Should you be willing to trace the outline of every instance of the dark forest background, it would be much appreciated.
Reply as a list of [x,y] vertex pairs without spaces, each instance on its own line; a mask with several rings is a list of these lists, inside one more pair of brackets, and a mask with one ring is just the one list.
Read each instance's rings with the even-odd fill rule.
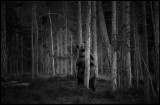
[[[78,51],[75,45],[80,45],[83,41],[87,41],[87,49],[86,58],[91,52],[95,56],[96,72],[97,79],[107,81],[104,83],[108,84],[108,80],[112,95],[117,91],[128,91],[128,89],[132,89],[142,91],[144,100],[147,99],[151,103],[159,103],[159,29],[159,1],[90,1],[92,2],[86,1],[1,1],[1,89],[3,84],[2,78],[10,78],[10,81],[21,76],[28,75],[30,79],[48,79],[56,77],[61,77],[66,78],[69,76],[73,77],[77,76],[76,63],[78,56]],[[90,71],[90,65],[86,64],[86,71]],[[85,72],[86,76],[85,81],[89,81],[87,78],[87,72]],[[85,87],[89,88],[86,83]],[[76,81],[76,77],[72,80]],[[76,103],[81,103],[81,100]],[[107,87],[104,87],[107,91]]]

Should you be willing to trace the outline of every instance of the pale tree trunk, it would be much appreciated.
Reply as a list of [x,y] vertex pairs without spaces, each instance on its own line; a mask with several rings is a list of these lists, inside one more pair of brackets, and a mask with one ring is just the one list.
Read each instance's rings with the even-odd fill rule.
[[96,13],[96,1],[93,1],[92,5],[93,9],[93,13],[92,11],[93,15],[93,25],[92,29],[93,27],[92,33],[93,31],[93,53],[95,60],[96,69],[95,72],[97,77],[98,75],[98,60],[97,47],[97,27],[96,16],[97,18]]
[[82,36],[82,25],[81,12],[81,1],[79,1],[78,4],[78,32],[79,36],[78,40],[79,40],[78,44],[80,45],[82,42],[83,41]]
[[90,41],[91,33],[90,29],[91,25],[90,27],[91,23],[91,1],[88,1],[87,10],[86,25],[86,39],[87,41],[86,46],[85,50],[86,48],[85,59],[85,69],[84,82],[84,86],[89,89],[89,85],[90,71]]
[[[53,40],[53,36],[52,32],[53,34],[52,29],[52,25],[51,14],[49,12],[49,16],[50,26],[50,30],[51,44],[52,44],[51,47],[51,52],[52,56],[54,56],[54,51]],[[53,69],[52,73],[52,76],[56,75],[55,74],[54,60],[54,58],[55,57],[51,57],[51,63],[52,61],[51,66],[52,71]]]
[[117,28],[116,30],[117,26],[117,15],[116,17],[117,11],[117,2],[116,1],[112,1],[112,13],[113,11],[112,16],[112,35],[113,39],[112,37],[113,41],[113,51],[112,52],[113,56],[111,64],[112,64],[111,68],[112,76],[112,91],[115,91],[117,87],[117,55],[116,44],[116,40]]
[[111,47],[109,39],[107,30],[105,22],[104,14],[102,13],[104,13],[102,7],[101,1],[99,1],[99,11],[100,25],[100,29],[102,33],[102,40],[103,38],[106,45],[107,52],[106,56],[107,54],[107,58],[110,66],[111,63]]
[[6,19],[5,21],[6,17],[5,14],[6,16],[6,8],[5,1],[2,2],[1,0],[1,75],[5,75],[7,72],[7,54],[6,39]]
[[101,60],[100,58],[101,62],[100,60],[101,64],[101,70],[100,74],[103,74],[103,63],[104,65],[103,58],[103,51],[104,51],[102,46],[104,45],[101,43],[101,48],[100,52],[101,50],[100,54]]
[[62,33],[63,29],[61,27],[60,30],[60,35],[59,33],[60,37],[60,45],[59,43],[60,47],[60,73],[62,76],[63,72],[63,60],[61,58],[63,55],[63,31]]
[[[60,54],[60,50],[59,41],[60,43],[59,38],[59,34],[57,34],[57,56],[61,55]],[[57,61],[57,69],[56,70],[59,75],[60,72],[60,62],[58,58]]]
[[148,37],[147,33],[148,35],[147,31],[147,27],[146,14],[146,8],[145,4],[146,6],[145,1],[144,0],[142,5],[144,6],[142,7],[143,11],[143,24],[144,38],[143,37],[144,41],[143,44],[144,42],[143,46],[144,44],[144,53],[141,53],[145,55],[144,56],[142,59],[144,59],[144,63],[147,67],[144,66],[144,71],[143,71],[145,79],[144,77],[144,93],[145,93],[148,100],[150,100],[149,85],[149,72],[147,72],[148,64]]
[[132,77],[131,70],[131,54],[130,50],[131,52],[130,47],[130,1],[126,1],[126,34],[127,40],[126,38],[127,42],[127,48],[128,46],[127,50],[128,48],[127,53],[127,58],[126,63],[128,75],[128,86],[131,87],[132,86],[132,82],[131,77],[132,79],[131,75]]

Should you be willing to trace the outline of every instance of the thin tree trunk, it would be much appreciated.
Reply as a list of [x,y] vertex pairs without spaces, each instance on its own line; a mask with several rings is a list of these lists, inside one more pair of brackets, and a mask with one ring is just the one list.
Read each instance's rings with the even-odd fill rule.
[[6,17],[6,8],[5,1],[4,1],[2,2],[1,3],[1,75],[4,75],[8,72],[7,67],[7,54],[6,39],[6,19],[5,21]]
[[59,33],[60,37],[60,73],[62,76],[63,72],[63,60],[61,58],[63,55],[63,31],[62,33],[63,29],[61,27],[60,29],[60,35]]
[[32,52],[31,50],[32,58],[32,77],[34,80],[34,47],[33,43],[34,39],[34,2],[32,2],[32,20],[31,18],[32,22],[32,28],[31,32],[32,30],[31,37],[31,42]]
[[78,28],[79,40],[79,44],[78,42],[79,46],[82,42],[83,41],[82,36],[82,25],[81,12],[81,1],[79,1],[78,4],[78,26],[79,24]]
[[97,27],[96,16],[97,18],[96,11],[96,1],[93,1],[92,5],[93,9],[93,31],[92,29],[93,33],[93,54],[95,59],[96,71],[95,69],[96,75],[97,77],[98,75],[98,60],[97,47]]
[[111,68],[112,74],[112,87],[113,85],[112,90],[115,91],[117,87],[117,55],[116,44],[116,40],[117,28],[116,30],[117,26],[116,22],[117,23],[116,21],[117,19],[116,13],[117,15],[117,3],[116,5],[117,2],[116,1],[112,1],[112,13],[113,11],[112,16],[112,30],[113,44],[114,47],[113,48],[112,54],[113,52],[112,64]]
[[37,18],[37,11],[36,13],[37,7],[36,1],[35,3],[35,13],[34,17],[36,28],[36,47],[35,45],[36,49],[35,47],[36,52],[35,56],[36,54],[36,73],[38,76],[38,22],[36,16]]
[[73,55],[72,50],[72,34],[70,34],[71,36],[71,46],[70,44],[71,48],[71,75],[73,75],[73,58],[72,55],[73,57],[72,53]]
[[[57,56],[61,55],[60,54],[60,50],[59,41],[60,43],[59,38],[59,34],[57,34]],[[58,75],[60,72],[60,62],[58,58],[57,60],[57,71]]]
[[89,85],[90,71],[90,41],[91,33],[90,29],[91,25],[90,27],[91,23],[91,1],[88,1],[87,10],[87,14],[86,21],[87,19],[86,24],[86,37],[87,41],[86,46],[85,50],[86,48],[85,59],[85,73],[84,86],[89,89]]
[[[64,41],[65,45],[64,47],[66,48],[64,48],[65,52],[64,50],[65,58],[68,54],[67,49],[67,42],[68,30],[67,23],[68,25],[67,20],[67,2],[65,2],[65,23],[66,27],[65,36],[65,43]],[[65,59],[64,63],[65,73],[66,74],[67,74],[68,68],[68,59]]]
[[[54,56],[54,52],[53,41],[53,37],[52,32],[53,34],[52,29],[52,25],[51,14],[49,13],[50,26],[50,30],[51,44],[52,44],[51,47],[51,52],[52,56]],[[53,67],[51,67],[53,71],[51,72],[53,73],[52,76],[56,75],[55,74],[54,60],[54,57],[51,57],[51,63],[52,61],[51,66]]]
[[21,66],[22,74],[24,72],[23,69],[23,36],[21,36]]
[[[147,36],[148,38],[147,32],[147,28],[146,13],[146,8],[145,4],[146,5],[144,0],[143,2],[143,8],[142,6],[143,12],[143,18],[144,22],[143,20],[144,27],[143,25],[144,37],[144,43],[143,41],[144,45],[144,54],[143,52],[144,56],[144,58],[143,56],[146,65],[148,69],[148,40]],[[145,78],[144,80],[145,80],[144,84],[145,82],[144,87],[144,93],[145,93],[148,100],[150,100],[149,87],[149,75],[145,67],[144,68],[144,72],[143,70]]]

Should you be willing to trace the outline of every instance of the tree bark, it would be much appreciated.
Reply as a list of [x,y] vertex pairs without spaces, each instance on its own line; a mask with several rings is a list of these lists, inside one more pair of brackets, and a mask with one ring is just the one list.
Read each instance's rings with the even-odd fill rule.
[[31,50],[32,58],[32,77],[34,80],[34,44],[33,46],[34,42],[33,43],[34,39],[34,10],[35,6],[34,8],[34,2],[32,2],[32,20],[31,18],[32,24],[31,23],[32,27],[31,33],[32,31],[31,36],[31,42],[32,52]]
[[[145,54],[143,56],[145,57],[143,57],[145,62],[144,62],[146,65],[148,69],[148,41],[147,28],[146,13],[146,4],[144,0],[142,5],[144,6],[142,6],[143,12],[143,25],[144,39],[143,45],[144,45],[143,53],[141,54]],[[143,71],[145,79],[144,80],[144,93],[146,94],[147,100],[150,100],[149,87],[149,72],[147,72],[147,70],[144,66],[144,71]]]
[[79,40],[78,44],[80,45],[82,42],[83,41],[82,36],[82,25],[81,12],[81,1],[78,1],[78,30],[79,38],[78,42]]
[[99,13],[100,23],[100,29],[102,33],[102,38],[106,45],[106,47],[105,47],[107,50],[107,55],[106,53],[107,57],[107,58],[110,66],[111,62],[111,47],[110,42],[108,36],[108,34],[105,22],[104,16],[103,12],[104,14],[102,6],[101,1],[99,1],[99,7],[98,5],[99,9]]
[[7,2],[3,1],[1,3],[1,75],[3,75],[3,76],[8,72],[7,67],[7,53],[6,38],[6,19],[5,21],[6,17],[6,4],[5,3]]
[[[52,56],[54,55],[54,51],[53,42],[53,36],[52,32],[53,34],[52,29],[52,25],[51,14],[49,12],[49,16],[50,26],[50,30],[51,44],[52,44],[51,47],[51,52]],[[54,58],[55,57],[51,57],[51,63],[52,61],[51,65],[52,71],[52,76],[56,75],[55,74],[54,60]]]
[[131,75],[132,77],[131,70],[131,54],[130,50],[131,52],[130,47],[130,31],[131,33],[130,28],[130,1],[126,1],[126,34],[127,40],[126,38],[127,42],[126,45],[127,43],[127,50],[128,48],[127,52],[127,56],[126,54],[127,58],[126,63],[128,75],[128,86],[131,87],[132,86],[132,82],[131,77],[132,79]]
[[[68,32],[68,28],[67,23],[68,25],[67,18],[67,2],[65,2],[65,25],[66,29],[65,34],[65,39],[64,43],[65,41],[65,46],[64,51],[65,49],[64,53],[66,57],[68,55],[67,48],[67,40]],[[68,59],[65,59],[64,63],[65,73],[66,75],[68,71]]]
[[87,41],[85,51],[86,49],[85,58],[85,69],[84,82],[84,86],[89,89],[89,84],[90,70],[90,41],[91,33],[90,29],[91,25],[90,27],[91,23],[91,1],[88,1],[87,10],[86,25],[86,37]]
[[113,11],[112,16],[112,35],[113,39],[112,37],[113,41],[112,40],[113,44],[113,47],[112,52],[113,56],[112,60],[111,64],[112,63],[111,69],[112,75],[112,91],[115,91],[117,87],[117,55],[116,44],[116,40],[117,28],[116,30],[117,26],[117,15],[116,17],[117,11],[117,3],[116,5],[117,2],[116,1],[112,1],[112,13]]
[[96,1],[93,1],[92,5],[93,9],[93,13],[92,11],[93,15],[92,14],[93,18],[92,16],[93,20],[93,27],[92,25],[93,29],[92,31],[93,33],[93,54],[95,59],[96,71],[95,69],[96,75],[97,77],[98,75],[98,61],[97,48],[97,27],[96,16],[97,18],[96,11]]
[[23,36],[21,36],[21,66],[22,74],[24,72],[23,69]]

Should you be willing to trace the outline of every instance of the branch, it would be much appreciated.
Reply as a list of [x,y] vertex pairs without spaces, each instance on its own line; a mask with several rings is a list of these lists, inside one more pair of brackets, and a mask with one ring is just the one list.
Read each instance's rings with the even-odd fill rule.
[[149,69],[148,69],[144,60],[141,54],[140,54],[144,63],[144,64],[146,68],[147,72],[149,75],[150,80],[153,93],[154,93],[154,97],[157,99],[153,86],[151,76],[149,72]]

